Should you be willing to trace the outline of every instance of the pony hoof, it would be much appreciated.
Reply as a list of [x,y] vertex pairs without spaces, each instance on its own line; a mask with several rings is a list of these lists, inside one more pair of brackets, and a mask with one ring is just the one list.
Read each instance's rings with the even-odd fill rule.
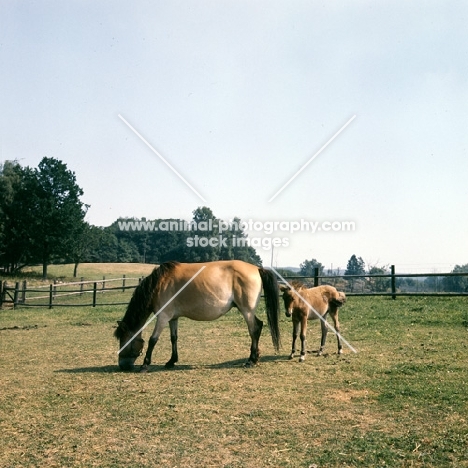
[[173,369],[175,367],[175,363],[170,361],[166,363],[165,366],[166,369]]
[[141,366],[139,373],[148,373],[148,366],[143,366],[145,365]]
[[339,349],[338,351],[338,355],[342,355],[343,353],[342,349]]
[[287,358],[290,360],[294,359],[294,354],[292,354]]
[[300,356],[299,361],[301,363],[305,362],[305,356]]
[[244,364],[244,368],[251,368],[256,366],[257,364],[256,362],[248,361]]

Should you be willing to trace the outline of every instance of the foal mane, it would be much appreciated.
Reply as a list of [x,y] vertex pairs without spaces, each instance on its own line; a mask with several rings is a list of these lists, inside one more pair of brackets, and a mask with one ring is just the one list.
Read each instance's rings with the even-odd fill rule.
[[296,291],[298,291],[302,289],[307,288],[305,284],[303,282],[296,280],[294,280],[289,283]]
[[147,318],[153,295],[158,292],[165,279],[172,274],[173,270],[180,263],[175,261],[170,261],[162,264],[158,267],[154,268],[151,274],[144,278],[136,288],[128,305],[124,317],[115,331],[114,336],[119,339],[123,336],[125,326],[131,330],[136,329]]

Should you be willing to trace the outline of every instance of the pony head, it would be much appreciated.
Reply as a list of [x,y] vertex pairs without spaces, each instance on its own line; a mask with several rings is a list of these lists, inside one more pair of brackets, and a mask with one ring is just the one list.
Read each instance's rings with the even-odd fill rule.
[[142,353],[144,345],[144,341],[141,337],[141,332],[133,338],[134,333],[129,328],[126,323],[122,321],[118,321],[118,326],[113,335],[120,341],[119,364],[120,369],[124,371],[132,371],[134,368],[134,364],[136,360]]

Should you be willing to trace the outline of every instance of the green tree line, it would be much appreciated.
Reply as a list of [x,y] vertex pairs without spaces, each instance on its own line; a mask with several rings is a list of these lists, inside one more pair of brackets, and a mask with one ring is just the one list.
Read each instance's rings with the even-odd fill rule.
[[[247,236],[239,225],[240,219],[234,218],[233,228],[221,233],[223,240],[216,245],[188,245],[188,238],[219,238],[220,234],[217,219],[209,207],[200,207],[193,211],[193,221],[198,228],[202,221],[211,221],[212,229],[172,230],[168,231],[126,230],[121,228],[123,222],[147,222],[152,220],[120,218],[107,227],[94,226],[84,220],[89,206],[82,202],[83,191],[77,182],[75,174],[62,162],[53,158],[43,157],[37,168],[23,167],[16,161],[7,161],[0,165],[0,268],[7,273],[14,273],[29,265],[42,265],[43,277],[47,277],[47,267],[52,263],[75,263],[75,277],[78,265],[85,262],[140,262],[157,264],[169,260],[192,262],[239,259],[261,266],[261,259],[254,248],[245,243],[233,242],[233,238],[246,240]],[[165,222],[184,223],[182,219],[154,219],[155,226]]]

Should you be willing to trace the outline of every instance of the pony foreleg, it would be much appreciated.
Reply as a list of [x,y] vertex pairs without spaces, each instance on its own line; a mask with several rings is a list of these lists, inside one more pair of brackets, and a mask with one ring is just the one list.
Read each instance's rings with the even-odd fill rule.
[[159,336],[155,337],[151,336],[151,338],[149,339],[147,351],[145,355],[144,361],[140,369],[140,372],[146,372],[148,371],[148,367],[151,363],[151,358],[153,350],[159,338]]
[[174,319],[169,322],[170,332],[170,336],[172,348],[172,352],[170,360],[165,364],[165,368],[173,368],[178,361],[178,351],[177,347],[178,335],[178,319]]
[[158,316],[154,330],[148,342],[148,347],[145,356],[143,364],[141,367],[140,372],[148,372],[148,367],[151,363],[151,358],[153,350],[159,338],[162,331],[167,324],[168,320],[166,317],[162,318]]
[[305,315],[301,318],[301,330],[300,334],[301,344],[301,356],[300,354],[299,362],[304,362],[306,354],[306,344],[307,324],[307,314],[303,314]]
[[300,321],[294,321],[293,319],[293,323],[292,342],[292,348],[291,353],[289,357],[289,359],[293,359],[296,351],[296,341],[299,334]]

